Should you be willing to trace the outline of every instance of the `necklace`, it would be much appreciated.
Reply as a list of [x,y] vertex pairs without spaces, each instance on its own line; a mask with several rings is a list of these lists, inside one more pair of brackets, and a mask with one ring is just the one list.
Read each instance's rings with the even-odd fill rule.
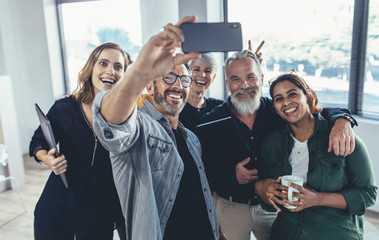
[[300,143],[296,145],[298,145],[297,148],[295,143],[295,146],[294,146],[297,153],[298,154],[300,154],[302,152],[304,144],[303,146],[302,143],[305,143],[311,136],[314,131],[314,128],[311,128],[307,137],[303,142],[301,142],[298,140],[296,140]]
[[314,127],[312,127],[306,139],[304,140],[308,140],[311,136],[314,131]]

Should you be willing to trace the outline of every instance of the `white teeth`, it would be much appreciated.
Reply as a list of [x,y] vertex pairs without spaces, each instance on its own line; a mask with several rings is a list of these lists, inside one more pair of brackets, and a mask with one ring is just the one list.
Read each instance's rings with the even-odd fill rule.
[[201,85],[205,85],[207,83],[204,81],[196,81],[196,83]]
[[292,108],[288,109],[283,112],[288,113],[295,111],[297,109],[295,108]]
[[116,81],[112,79],[102,78],[101,81],[107,83],[114,84]]
[[167,95],[172,98],[179,99],[181,99],[181,96],[172,94]]

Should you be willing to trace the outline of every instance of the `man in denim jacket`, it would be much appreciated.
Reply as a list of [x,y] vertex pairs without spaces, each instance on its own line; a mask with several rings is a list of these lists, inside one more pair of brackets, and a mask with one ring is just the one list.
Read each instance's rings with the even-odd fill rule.
[[[191,59],[200,57],[199,53],[192,53],[176,56],[172,56],[174,51],[184,40],[180,25],[184,22],[194,22],[196,17],[188,17],[183,19],[176,25],[169,24],[157,35],[152,37],[142,49],[136,61],[125,74],[124,79],[108,92],[102,92],[96,96],[93,107],[94,117],[93,125],[97,136],[106,149],[110,151],[110,155],[115,183],[125,218],[126,230],[126,238],[134,240],[167,239],[218,239],[218,226],[216,212],[201,159],[201,149],[199,141],[196,136],[179,122],[179,114],[185,104],[192,80],[187,69],[182,64]],[[136,103],[145,86],[150,96],[139,111],[136,107]]]

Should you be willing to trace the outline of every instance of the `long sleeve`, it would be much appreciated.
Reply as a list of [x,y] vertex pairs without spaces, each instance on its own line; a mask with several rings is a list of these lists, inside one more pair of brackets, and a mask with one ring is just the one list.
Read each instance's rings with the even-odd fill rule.
[[349,118],[352,123],[352,127],[358,125],[356,120],[352,117],[350,110],[342,108],[323,108],[321,115],[333,125],[336,119],[344,117],[349,117]]
[[[35,155],[38,151],[43,150],[49,151],[50,149],[46,140],[43,134],[41,126],[39,126],[35,131],[31,139],[29,146],[29,156],[34,157],[36,161],[40,163],[41,161]],[[56,105],[56,101],[53,106],[52,106],[47,114],[47,116],[50,122],[54,132],[55,140],[58,144],[57,132],[55,126],[56,113],[55,110]]]
[[357,215],[363,215],[366,209],[374,204],[376,200],[377,194],[377,187],[375,184],[374,176],[370,158],[367,151],[365,146],[360,138],[356,136],[356,147],[354,151],[351,155],[347,156],[347,168],[349,179],[349,184],[351,187],[341,191],[344,196],[348,206],[348,210],[350,214]]
[[102,92],[97,95],[95,99],[92,107],[94,115],[93,124],[93,128],[96,134],[101,142],[107,150],[116,155],[121,154],[129,149],[135,142],[139,135],[139,130],[137,122],[137,105],[129,118],[123,124],[117,125],[109,123],[104,119],[100,112],[101,108],[101,102],[106,92]]

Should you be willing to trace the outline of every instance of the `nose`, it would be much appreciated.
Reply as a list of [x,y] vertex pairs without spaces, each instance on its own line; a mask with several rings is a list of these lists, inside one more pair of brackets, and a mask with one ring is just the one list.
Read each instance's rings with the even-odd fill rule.
[[243,88],[247,88],[251,87],[251,85],[250,81],[247,80],[249,79],[246,79],[242,81],[242,86]]
[[174,83],[172,84],[174,87],[183,88],[182,83],[181,85],[180,77],[178,76],[176,76],[176,79]]
[[107,67],[106,72],[107,73],[111,75],[114,75],[115,73],[115,71],[112,65],[110,63]]
[[284,101],[284,105],[287,106],[291,104],[291,101],[287,98],[285,98]]

